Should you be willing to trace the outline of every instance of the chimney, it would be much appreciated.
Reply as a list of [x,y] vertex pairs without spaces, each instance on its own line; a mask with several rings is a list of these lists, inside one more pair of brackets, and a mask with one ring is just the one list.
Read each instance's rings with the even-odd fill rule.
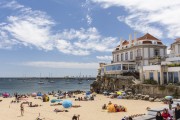
[[132,36],[133,35],[129,34],[129,46],[133,45],[132,44]]
[[136,38],[137,32],[134,32],[134,45],[138,44],[137,43],[137,36]]
[[123,40],[121,36],[120,41],[120,49],[122,49],[122,46]]

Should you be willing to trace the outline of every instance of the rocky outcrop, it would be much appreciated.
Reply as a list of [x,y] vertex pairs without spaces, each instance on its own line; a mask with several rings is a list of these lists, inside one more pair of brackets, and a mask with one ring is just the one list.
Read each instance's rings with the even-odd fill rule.
[[138,80],[133,76],[123,76],[119,75],[115,78],[105,77],[101,78],[97,77],[96,81],[94,81],[91,85],[91,90],[100,93],[98,92],[109,91],[115,91],[121,89],[126,90],[130,90],[131,92],[132,88],[131,89],[132,84],[135,84]]

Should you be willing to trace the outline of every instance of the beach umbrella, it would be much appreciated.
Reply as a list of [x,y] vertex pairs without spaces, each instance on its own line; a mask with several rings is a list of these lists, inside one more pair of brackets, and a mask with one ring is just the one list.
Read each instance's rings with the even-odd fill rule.
[[51,102],[51,103],[55,103],[56,101],[56,99],[52,99]]
[[118,90],[117,95],[121,95],[122,93],[123,92],[119,91]]
[[62,102],[62,106],[65,108],[70,108],[72,105],[72,101],[70,100],[65,100]]
[[171,96],[165,96],[165,99],[169,99],[167,100],[174,98]]
[[52,103],[61,102],[63,100],[52,99],[51,102]]
[[37,95],[37,93],[32,93],[31,95],[32,97],[36,97]]
[[122,99],[122,96],[117,96],[117,99]]
[[5,92],[5,93],[2,94],[2,96],[7,98],[8,96],[9,98],[10,94]]
[[37,96],[42,96],[42,94],[43,93],[39,92],[38,91]]
[[86,92],[86,96],[90,95],[91,93],[92,92],[88,91]]

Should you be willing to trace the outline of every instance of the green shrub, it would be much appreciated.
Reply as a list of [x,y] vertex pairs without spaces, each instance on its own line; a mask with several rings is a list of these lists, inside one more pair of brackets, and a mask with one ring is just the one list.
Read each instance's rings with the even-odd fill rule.
[[144,81],[144,85],[145,84],[157,85],[157,81],[153,80],[150,80],[148,79]]

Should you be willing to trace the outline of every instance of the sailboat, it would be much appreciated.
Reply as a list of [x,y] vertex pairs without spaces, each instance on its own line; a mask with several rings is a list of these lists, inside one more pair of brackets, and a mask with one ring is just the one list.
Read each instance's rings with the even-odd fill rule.
[[39,81],[38,84],[44,84],[44,82],[43,81]]
[[[37,83],[39,84],[43,84],[45,83],[41,80]],[[41,72],[40,74],[40,80],[41,78]]]
[[82,83],[81,72],[80,74],[78,84],[82,84],[83,82]]
[[[56,81],[51,80],[47,81],[50,83],[54,83]],[[49,79],[52,79],[50,77],[52,77],[52,73],[51,72],[51,76],[49,72]]]

